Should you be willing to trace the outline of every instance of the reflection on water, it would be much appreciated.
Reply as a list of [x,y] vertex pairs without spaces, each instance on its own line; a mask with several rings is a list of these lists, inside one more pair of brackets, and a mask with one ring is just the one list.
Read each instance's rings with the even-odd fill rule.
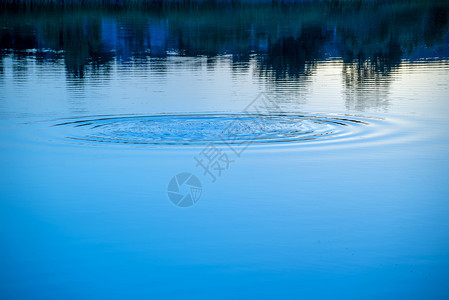
[[[69,76],[83,78],[88,74],[92,76],[110,76],[112,62],[116,60],[124,64],[139,58],[139,64],[147,62],[147,58],[164,58],[171,55],[192,56],[203,55],[209,57],[208,64],[213,68],[216,61],[214,57],[228,54],[231,58],[233,67],[245,70],[252,62],[256,64],[261,73],[272,79],[295,78],[312,74],[316,61],[340,56],[346,64],[345,70],[356,69],[345,73],[352,77],[355,72],[361,75],[360,81],[370,77],[373,72],[360,71],[368,68],[380,76],[386,76],[401,63],[401,59],[443,58],[449,56],[449,50],[447,46],[448,4],[395,2],[385,4],[350,5],[326,3],[315,4],[309,3],[292,7],[257,5],[220,9],[204,6],[194,8],[178,6],[172,8],[151,6],[145,10],[129,8],[122,11],[111,9],[74,9],[59,11],[46,7],[29,11],[3,12],[0,23],[1,29],[0,42],[3,56],[13,52],[17,59],[32,55],[41,63],[63,59]],[[164,63],[160,67],[163,73]]]
[[364,62],[360,63],[348,63],[343,65],[343,76],[346,100],[346,109],[349,111],[364,111],[371,108],[376,108],[376,107],[385,109],[388,105],[388,93],[389,85],[388,74],[377,72],[370,62]]
[[[316,73],[317,66],[324,60],[341,60],[341,73],[347,110],[363,111],[376,108],[382,111],[389,107],[388,92],[392,74],[405,61],[449,58],[448,33],[448,5],[444,3],[406,2],[399,1],[380,4],[351,5],[328,2],[316,4],[312,3],[290,6],[259,4],[218,7],[211,5],[149,5],[142,8],[126,8],[102,7],[87,8],[73,7],[65,10],[44,6],[23,10],[17,7],[3,12],[0,21],[0,72],[4,72],[4,60],[12,55],[15,61],[12,67],[13,77],[17,83],[23,82],[30,73],[28,57],[33,57],[33,64],[50,66],[64,64],[67,88],[81,97],[85,97],[83,89],[86,79],[104,84],[118,73],[117,65],[139,71],[141,75],[150,71],[162,78],[172,69],[182,66],[183,62],[170,60],[170,57],[192,57],[193,63],[187,64],[192,73],[200,72],[205,65],[207,70],[222,69],[224,59],[230,66],[235,74],[253,74],[277,91],[275,97],[285,99],[293,97],[299,98],[308,84],[307,78]],[[83,112],[81,105],[76,105],[79,112]],[[281,91],[289,88],[288,96]]]
[[[27,0],[0,0],[0,241],[0,299],[233,299],[237,295],[246,299],[448,299],[449,257],[449,209],[447,175],[449,163],[449,70],[448,1],[335,0],[303,1],[296,5],[266,3],[238,5],[232,0],[229,5],[178,1],[136,6],[119,5],[133,0],[79,1],[88,3],[115,2],[117,6],[69,6],[63,9],[47,5],[3,5],[7,2],[31,3]],[[167,195],[186,195],[181,183],[189,172],[201,181],[201,197],[195,206],[183,210],[172,205]],[[257,95],[262,93],[274,101],[264,109]],[[244,153],[233,146],[252,144]],[[220,166],[224,154],[230,159]],[[33,0],[50,3],[60,0]]]

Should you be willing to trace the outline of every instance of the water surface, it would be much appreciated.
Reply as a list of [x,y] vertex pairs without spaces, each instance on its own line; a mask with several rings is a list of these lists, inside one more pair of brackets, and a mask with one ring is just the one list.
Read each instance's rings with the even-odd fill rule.
[[[449,6],[443,2],[406,1],[364,3],[330,3],[216,5],[209,3],[191,5],[93,6],[50,7],[43,5],[31,7],[2,6],[0,21],[0,125],[1,150],[0,239],[0,295],[5,299],[116,298],[331,298],[448,298],[447,283],[449,265],[448,186],[449,116]],[[185,172],[195,175],[202,184],[201,198],[191,207],[177,207],[170,200],[166,190],[173,176]],[[203,168],[206,155],[220,155],[220,167]]]

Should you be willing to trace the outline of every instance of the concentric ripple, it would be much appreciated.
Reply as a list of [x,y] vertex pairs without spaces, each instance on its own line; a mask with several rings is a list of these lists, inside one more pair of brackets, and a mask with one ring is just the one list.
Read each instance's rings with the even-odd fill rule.
[[62,133],[65,138],[85,143],[98,143],[148,145],[191,145],[222,144],[234,145],[314,142],[324,140],[330,141],[348,138],[360,138],[372,122],[357,117],[343,116],[298,114],[227,114],[212,113],[208,114],[163,114],[159,115],[94,117],[80,120],[71,120],[57,123],[53,126],[63,129]]

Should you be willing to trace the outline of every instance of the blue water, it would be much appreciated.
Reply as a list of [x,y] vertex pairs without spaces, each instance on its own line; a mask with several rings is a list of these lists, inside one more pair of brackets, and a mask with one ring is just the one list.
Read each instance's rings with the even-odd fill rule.
[[[105,13],[96,19],[84,11],[72,17],[84,20],[59,29],[65,34],[81,23],[86,28],[86,57],[80,41],[85,35],[76,35],[78,51],[71,49],[70,38],[61,43],[52,42],[49,16],[39,11],[20,27],[12,19],[4,19],[0,64],[0,177],[0,299],[166,299],[170,298],[361,299],[447,299],[449,295],[449,185],[447,172],[449,165],[449,75],[447,22],[433,31],[437,38],[415,36],[411,50],[404,44],[413,38],[402,27],[422,26],[418,13],[407,25],[391,25],[386,35],[403,51],[396,57],[380,39],[386,31],[363,33],[343,15],[341,20],[334,16],[319,26],[323,35],[332,34],[319,46],[306,46],[317,29],[307,31],[308,20],[315,16],[313,8],[298,24],[272,20],[274,26],[282,24],[277,36],[256,20],[270,18],[266,11],[251,15],[252,26],[236,22],[211,28],[210,38],[205,30],[194,29],[215,22],[205,17],[196,22],[179,18],[179,11],[149,17],[145,27],[124,12]],[[179,173],[190,173],[200,181],[201,190],[186,207],[178,207],[169,196],[170,182]],[[205,170],[198,162],[213,150],[222,167]],[[276,38],[288,46],[290,33],[297,38],[290,47],[277,51]],[[356,32],[351,44],[341,35],[345,28]],[[364,43],[371,35],[374,46],[385,51],[381,56]],[[237,54],[246,55],[239,38],[252,45],[243,62]],[[358,50],[367,57],[349,58],[348,49]],[[90,30],[102,27],[101,44]],[[384,17],[394,24],[395,12]],[[178,192],[183,195],[192,191],[185,187]],[[305,58],[298,54],[297,49],[305,49]]]

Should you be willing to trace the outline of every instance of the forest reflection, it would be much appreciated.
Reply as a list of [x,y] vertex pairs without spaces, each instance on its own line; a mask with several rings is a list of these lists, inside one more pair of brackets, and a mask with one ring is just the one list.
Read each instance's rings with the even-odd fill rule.
[[344,2],[306,3],[294,6],[257,4],[237,6],[191,5],[150,5],[143,7],[84,7],[58,8],[42,5],[31,9],[24,6],[10,7],[2,12],[0,20],[0,56],[12,55],[18,60],[32,55],[39,63],[63,60],[68,76],[79,79],[97,75],[107,78],[113,63],[125,63],[138,60],[143,65],[158,58],[160,68],[164,68],[164,59],[171,56],[207,57],[208,67],[214,67],[216,57],[227,56],[233,68],[245,70],[251,65],[255,65],[258,75],[273,81],[286,80],[296,80],[313,74],[317,62],[337,58],[342,60],[344,65],[343,72],[348,89],[367,80],[386,77],[406,59],[413,60],[434,58],[441,59],[449,58],[448,37],[448,19],[449,5],[437,2],[429,3],[422,1],[390,1],[378,4],[348,5]]

